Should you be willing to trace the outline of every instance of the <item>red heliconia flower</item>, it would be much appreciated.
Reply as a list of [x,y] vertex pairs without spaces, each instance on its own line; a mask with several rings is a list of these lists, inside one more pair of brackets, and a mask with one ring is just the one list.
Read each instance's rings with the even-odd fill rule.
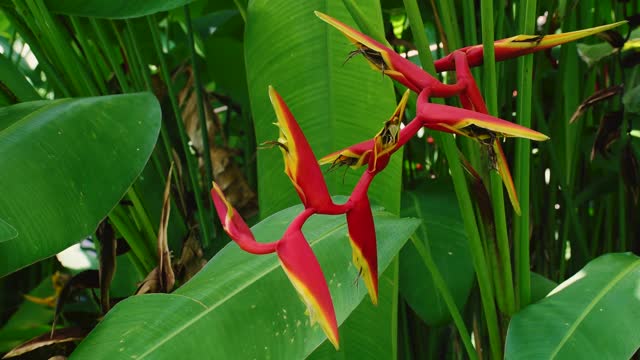
[[326,281],[319,264],[301,230],[303,224],[311,215],[315,213],[314,209],[305,209],[290,225],[280,240],[269,243],[263,243],[257,242],[250,229],[226,198],[218,186],[214,181],[211,195],[218,215],[222,221],[223,229],[243,250],[255,254],[264,254],[276,252],[286,274],[301,298],[307,307],[307,312],[310,317],[312,325],[317,321],[328,338],[337,350],[339,346],[338,330],[334,307]]

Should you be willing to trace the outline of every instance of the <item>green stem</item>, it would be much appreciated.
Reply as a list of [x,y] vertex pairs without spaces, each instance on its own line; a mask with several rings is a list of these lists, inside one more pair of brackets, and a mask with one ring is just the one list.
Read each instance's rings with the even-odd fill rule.
[[133,208],[140,222],[139,226],[142,230],[148,240],[153,241],[152,240],[157,238],[154,228],[144,207],[134,187],[132,185],[127,192],[127,196],[131,201],[133,205]]
[[100,92],[100,94],[106,95],[108,93],[107,89],[105,85],[106,82],[98,66],[88,39],[86,37],[79,19],[74,16],[69,16],[70,21],[75,34],[81,47],[82,47],[82,51],[86,59],[93,74],[93,76]]
[[[489,335],[492,358],[497,359],[502,359],[502,348],[492,287],[489,272],[473,210],[473,207],[462,166],[458,160],[458,150],[453,136],[434,132],[435,141],[443,147],[447,158],[459,205],[461,210],[466,233],[468,238],[474,266],[480,290],[482,303]],[[429,43],[424,32],[424,27],[416,0],[404,0],[404,3],[422,64],[426,71],[435,76],[435,68],[429,47]]]
[[430,272],[435,286],[443,299],[453,319],[455,325],[458,330],[464,346],[470,359],[478,359],[477,354],[472,344],[470,335],[463,320],[460,312],[449,290],[445,281],[435,263],[432,257],[430,248],[414,236],[412,236],[411,240],[414,246],[415,246],[425,265]]
[[[516,293],[518,308],[526,307],[531,301],[530,266],[530,237],[529,233],[530,225],[530,163],[531,145],[529,139],[517,139],[515,151],[515,184],[521,207],[521,216],[514,218],[514,239],[516,283]],[[519,124],[525,127],[531,128],[533,55],[522,56],[517,59],[518,90],[516,115]],[[536,0],[525,0],[518,9],[519,17],[519,34],[533,34],[536,18]]]
[[112,48],[108,42],[107,37],[104,31],[102,26],[98,24],[98,20],[91,18],[89,20],[91,25],[97,36],[106,58],[115,74],[117,80],[122,90],[122,92],[126,93],[130,92],[129,85],[120,65],[120,63],[117,57],[113,52]]
[[502,189],[502,179],[498,171],[492,170],[490,174],[491,194],[494,219],[496,231],[497,253],[490,253],[486,255],[497,257],[498,268],[498,272],[492,275],[499,277],[496,281],[500,281],[503,286],[499,287],[503,290],[503,302],[504,306],[503,311],[510,316],[515,312],[515,307],[513,283],[510,252],[504,206],[504,197]]
[[54,54],[65,70],[65,72],[70,78],[71,82],[75,87],[77,94],[82,95],[98,95],[98,91],[88,75],[85,67],[79,60],[75,51],[70,45],[71,39],[65,37],[59,29],[58,24],[51,15],[42,0],[29,0],[24,1],[31,10],[32,14],[39,23],[41,32],[44,37],[50,39],[50,47],[52,55]]
[[112,29],[116,36],[124,54],[124,59],[129,69],[129,73],[131,77],[133,84],[134,91],[141,91],[144,87],[144,82],[143,77],[138,68],[135,64],[137,62],[135,53],[133,47],[134,38],[130,36],[130,33],[125,31],[124,34],[121,35],[114,22],[110,21]]
[[199,221],[203,247],[208,248],[211,244],[208,219],[202,199],[202,190],[199,183],[198,168],[188,143],[189,141],[181,114],[173,88],[172,79],[161,48],[161,44],[159,32],[153,15],[147,17],[148,24],[153,40],[154,47],[160,64],[160,68],[162,76],[166,84],[169,97],[176,122],[184,154],[187,164],[189,175],[194,193],[194,199],[196,203],[198,221]]
[[137,264],[141,264],[143,269],[139,269],[142,273],[147,274],[154,268],[156,263],[157,263],[156,254],[150,253],[148,248],[145,246],[144,241],[134,224],[131,223],[131,219],[127,215],[122,207],[118,205],[109,215],[109,219],[113,225],[121,234],[130,246],[132,254],[139,260],[133,263]]
[[17,29],[24,41],[30,45],[30,49],[38,60],[39,65],[47,76],[47,80],[51,83],[53,88],[59,91],[63,97],[71,97],[71,91],[65,82],[63,82],[57,70],[49,60],[46,54],[46,50],[43,45],[41,39],[33,33],[34,25],[27,22],[30,18],[23,12],[24,16],[20,16],[18,12],[19,8],[17,5],[15,11],[9,7],[2,10],[9,19],[12,25]]
[[195,50],[194,37],[190,13],[188,5],[184,5],[184,9],[185,17],[191,60],[194,79],[194,84],[197,100],[198,114],[200,125],[204,156],[204,160],[206,172],[205,176],[206,184],[211,184],[213,171],[212,168],[212,163],[210,154],[209,133],[207,130],[207,126],[205,114],[205,110],[203,102],[204,96],[201,83],[200,74],[197,63],[197,58]]

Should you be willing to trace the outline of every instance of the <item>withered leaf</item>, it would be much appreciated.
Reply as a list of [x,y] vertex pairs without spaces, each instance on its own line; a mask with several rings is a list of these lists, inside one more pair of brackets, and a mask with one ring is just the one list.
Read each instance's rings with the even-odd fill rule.
[[570,123],[575,122],[584,112],[588,108],[600,102],[622,93],[624,89],[624,84],[616,85],[607,88],[601,89],[595,92],[581,103],[570,119]]
[[624,46],[625,40],[622,36],[621,34],[614,30],[606,30],[606,31],[596,34],[597,37],[608,42],[612,47],[616,48],[620,48]]
[[176,272],[181,283],[183,283],[187,281],[203,268],[206,263],[206,260],[200,243],[197,239],[194,232],[190,232],[190,233],[183,245],[180,259],[178,261],[175,266]]
[[[49,358],[53,356],[69,355],[69,350],[64,348],[64,344],[82,340],[88,333],[90,329],[78,327],[70,327],[68,328],[58,329],[54,335],[46,333],[32,339],[16,347],[4,355],[3,359],[11,358],[33,352],[38,352],[37,357],[44,358]],[[49,349],[45,349],[45,347],[49,347]]]
[[158,264],[160,287],[163,292],[169,292],[172,290],[175,283],[175,278],[172,267],[170,252],[168,245],[167,232],[171,208],[171,199],[170,195],[171,185],[171,177],[173,169],[173,165],[172,163],[168,173],[163,196],[163,203],[158,234],[158,238],[157,242],[159,263]]
[[[209,154],[212,164],[212,178],[220,187],[229,201],[245,219],[257,214],[257,196],[247,181],[245,175],[234,159],[239,154],[238,150],[228,147],[226,135],[222,129],[220,119],[211,107],[208,94],[203,90],[204,98],[206,131],[209,147]],[[193,90],[195,82],[191,68],[187,66],[183,70],[188,77],[186,85],[179,94],[179,101],[186,130],[192,145],[197,154],[200,173],[205,174],[206,168],[204,160],[205,149],[203,144],[202,133],[197,108],[197,92]],[[216,136],[221,139],[216,143]],[[204,187],[210,187],[210,184],[205,184]],[[221,141],[222,145],[215,145]]]
[[603,157],[608,158],[610,146],[620,137],[620,129],[623,119],[623,113],[620,111],[606,113],[602,118],[599,126],[591,152],[590,158],[592,161],[595,157],[596,152],[602,155]]

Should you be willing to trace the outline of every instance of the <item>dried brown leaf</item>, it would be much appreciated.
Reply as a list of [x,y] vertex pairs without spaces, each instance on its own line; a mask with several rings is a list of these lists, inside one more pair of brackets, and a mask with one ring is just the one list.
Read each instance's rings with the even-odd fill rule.
[[[47,351],[46,347],[53,347],[82,340],[88,333],[90,329],[87,329],[79,327],[68,327],[70,328],[58,329],[52,337],[49,333],[43,334],[28,341],[16,347],[4,355],[3,359],[6,359],[15,357],[29,353],[38,351],[38,357],[49,358],[53,356],[60,356],[61,351],[56,351],[55,347]],[[63,352],[64,356],[69,353]]]
[[602,118],[595,138],[590,157],[592,161],[595,157],[596,152],[602,155],[603,157],[608,158],[610,146],[620,137],[620,129],[623,119],[623,113],[620,111],[606,113]]
[[570,119],[570,123],[575,122],[586,110],[588,108],[600,102],[622,93],[624,89],[624,85],[620,84],[599,90],[595,92],[581,103]]
[[170,195],[171,185],[171,177],[173,169],[173,165],[172,163],[168,173],[163,196],[163,203],[158,234],[158,238],[157,242],[159,263],[158,264],[160,287],[163,292],[169,292],[172,290],[175,283],[175,278],[172,267],[170,250],[168,246],[167,231],[171,208],[171,199]]
[[190,233],[183,245],[180,259],[178,261],[175,266],[178,277],[182,283],[187,281],[203,268],[207,261],[204,257],[204,253],[199,242],[196,237],[194,232],[190,232]]
[[[203,102],[205,107],[205,121],[207,125],[207,138],[209,146],[209,153],[212,164],[213,180],[220,185],[227,198],[243,217],[249,217],[257,214],[257,196],[248,183],[240,167],[236,164],[234,157],[238,156],[239,152],[227,146],[226,134],[222,130],[220,119],[211,107],[208,94],[203,91],[205,98]],[[200,173],[205,175],[206,167],[204,161],[204,148],[197,104],[197,92],[193,90],[195,82],[191,68],[187,66],[181,70],[188,76],[185,86],[180,92],[178,98],[186,131],[191,141],[191,145],[197,154]],[[222,146],[216,146],[216,135],[221,138]],[[207,183],[204,187],[210,187]]]

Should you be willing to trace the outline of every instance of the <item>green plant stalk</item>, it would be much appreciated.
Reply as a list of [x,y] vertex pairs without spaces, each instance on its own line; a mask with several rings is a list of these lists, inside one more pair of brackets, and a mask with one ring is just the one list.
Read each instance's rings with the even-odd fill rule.
[[435,286],[442,297],[453,319],[455,325],[459,333],[464,346],[470,359],[478,359],[477,354],[471,342],[471,338],[460,312],[449,290],[445,281],[432,258],[430,248],[414,236],[410,238],[414,246],[415,246],[425,265],[430,272]]
[[[455,2],[448,0],[439,0],[438,5],[442,18],[442,26],[445,33],[446,43],[445,49],[449,51],[462,47],[462,42],[458,25],[457,14],[455,6]],[[419,10],[417,6],[415,10]],[[409,13],[407,10],[407,14],[409,17]],[[429,50],[429,47],[425,48]],[[406,8],[406,1],[405,6]]]
[[[487,254],[488,257],[494,256],[497,257],[497,263],[498,267],[493,275],[498,277],[497,281],[501,283],[500,287],[503,291],[503,306],[502,311],[511,316],[515,311],[515,304],[510,252],[504,206],[504,197],[502,189],[502,180],[497,170],[490,170],[490,176],[492,205],[496,232],[497,252]],[[502,208],[499,204],[503,204]]]
[[[573,200],[568,191],[566,191],[567,186],[562,184],[561,173],[562,175],[560,160],[556,155],[554,143],[552,141],[548,141],[541,144],[541,147],[546,147],[545,152],[549,155],[550,161],[551,177],[552,189],[557,189],[558,185],[562,186],[563,190],[558,192],[566,207],[564,224],[573,226],[575,234],[577,246],[577,251],[578,249],[586,262],[589,258],[589,252],[586,243],[586,235],[580,218],[575,211],[571,211],[570,209],[575,209]],[[550,133],[548,126],[545,122],[539,122],[538,125],[543,133]],[[536,109],[537,113],[543,114],[542,109]],[[553,180],[556,178],[560,179],[557,181]]]
[[94,55],[80,23],[77,17],[73,16],[69,16],[70,21],[76,37],[82,49],[82,51],[88,63],[94,79],[99,91],[99,94],[104,95],[108,94],[105,84],[104,78],[96,62]]
[[591,258],[595,258],[597,256],[599,247],[601,240],[602,229],[604,224],[605,214],[605,207],[601,205],[595,215],[595,219],[591,220],[596,222],[595,223],[592,234],[593,234],[591,245],[590,254]]
[[[144,64],[132,25],[131,20],[125,19],[127,31],[132,41],[132,48],[135,60],[135,64],[131,67],[138,68],[138,72],[141,74],[147,91],[153,92],[153,87],[151,78],[148,67]],[[161,124],[160,131],[161,141],[166,154],[167,160],[169,163],[172,159],[172,152],[170,140],[164,120]],[[178,171],[172,172],[174,181],[178,185]]]
[[159,60],[161,73],[167,86],[168,94],[177,124],[179,135],[182,145],[193,190],[197,209],[197,215],[199,223],[203,247],[208,248],[211,244],[208,219],[202,199],[202,190],[199,183],[198,168],[188,144],[188,139],[176,97],[173,88],[170,74],[161,47],[159,32],[156,25],[154,16],[150,14],[147,18],[148,25],[152,36],[155,50]]
[[127,192],[127,195],[133,204],[133,208],[140,222],[140,227],[143,233],[147,238],[149,240],[157,239],[156,233],[147,213],[133,185]]
[[618,251],[622,252],[627,251],[627,243],[626,238],[627,234],[626,225],[626,218],[627,220],[625,201],[626,203],[626,193],[624,183],[622,179],[619,179],[618,194],[618,236],[619,242]]
[[144,241],[136,228],[127,215],[122,207],[116,207],[108,216],[113,225],[121,234],[125,239],[131,248],[131,252],[137,260],[133,263],[137,266],[143,266],[137,270],[144,274],[148,274],[154,267],[157,262],[156,254],[150,253],[146,246],[144,246]]
[[71,92],[66,83],[62,81],[56,69],[50,62],[45,54],[46,52],[41,43],[37,41],[38,37],[33,34],[31,25],[26,23],[22,17],[15,11],[9,8],[4,8],[3,10],[5,15],[20,34],[24,41],[30,45],[30,49],[38,60],[40,66],[54,89],[59,90],[63,97],[71,97]]
[[129,67],[129,72],[133,81],[133,85],[134,91],[139,91],[145,88],[144,80],[139,68],[135,66],[137,62],[136,54],[133,47],[134,38],[125,30],[123,34],[119,32],[113,21],[110,21],[113,31],[116,35],[118,39],[121,44],[124,54],[125,60]]
[[[502,275],[501,280],[503,282],[505,311],[508,315],[512,315],[515,310],[515,306],[509,243],[504,202],[504,198],[502,181],[498,173],[492,170],[490,173],[490,191],[496,231],[496,239],[499,253],[493,255],[498,257],[501,268],[500,274],[493,274],[498,276]],[[493,3],[486,1],[481,2],[482,31],[482,35],[484,54],[484,63],[483,67],[486,103],[489,114],[498,116],[497,93],[497,86],[494,45],[494,30]]]
[[362,11],[358,6],[354,0],[342,0],[343,3],[349,12],[351,16],[355,21],[361,31],[374,39],[389,47],[391,46],[386,39],[384,35],[384,31],[377,31],[376,27],[370,25],[370,23],[367,18]]
[[[486,319],[486,323],[489,335],[491,354],[494,359],[502,359],[502,347],[495,306],[495,302],[489,272],[472,205],[463,169],[458,159],[458,150],[453,136],[433,132],[437,144],[441,144],[444,149],[448,162],[458,201],[461,211],[465,228],[468,238],[474,266],[480,290],[482,304]],[[426,35],[423,31],[424,27],[416,0],[404,0],[405,6],[421,61],[425,70],[435,76],[435,68]]]
[[603,251],[606,253],[613,252],[613,235],[614,231],[613,218],[615,213],[614,211],[614,200],[613,195],[608,195],[605,200],[606,205],[607,212],[606,210],[605,235],[605,239],[603,247]]
[[402,327],[403,352],[403,359],[408,360],[413,360],[413,356],[411,348],[410,336],[409,333],[410,333],[408,321],[407,316],[408,311],[408,307],[404,301],[402,301],[402,308],[400,312],[399,310]]
[[393,258],[391,266],[393,267],[393,293],[391,309],[392,309],[391,320],[391,344],[393,359],[397,359],[398,349],[398,320],[399,292],[399,274],[400,270],[399,265],[399,255],[397,255]]
[[100,26],[95,18],[90,18],[89,21],[93,29],[97,36],[104,53],[111,68],[114,72],[120,86],[123,92],[126,93],[130,92],[129,86],[126,78],[124,74],[117,58],[113,53],[112,49],[107,40],[107,38],[102,26]]
[[[17,31],[15,27],[14,27],[12,31],[11,36],[9,40],[9,47],[7,55],[7,57],[11,62],[15,62],[13,61],[14,51],[14,47],[17,35]],[[16,59],[19,60],[19,57]]]
[[207,184],[211,184],[213,173],[212,163],[209,149],[210,149],[204,105],[203,103],[204,95],[202,91],[202,85],[200,77],[200,73],[197,64],[197,58],[195,48],[194,37],[189,6],[184,5],[185,21],[187,27],[188,47],[189,45],[194,80],[194,84],[197,100],[198,115],[200,124],[204,154],[203,154],[206,172],[205,179]]
[[80,62],[76,53],[70,45],[70,39],[65,39],[63,35],[59,30],[58,24],[51,16],[43,1],[44,0],[28,0],[24,2],[30,9],[33,16],[41,25],[42,36],[49,39],[50,48],[62,65],[67,75],[69,75],[71,82],[75,87],[78,95],[97,95],[98,91],[88,75],[84,66]]
[[[447,46],[444,48],[449,51],[463,47],[465,44],[462,39],[457,26],[458,20],[455,3],[448,0],[440,0],[438,6],[441,10],[443,22],[442,26],[446,35]],[[470,163],[475,167],[481,166],[482,162],[478,144],[475,140],[464,137],[459,137],[455,140],[460,144]],[[464,28],[466,33],[467,31],[473,33],[472,39],[466,45],[477,44],[477,38],[474,31],[476,27],[475,17],[470,14],[475,13],[474,1],[462,1],[463,5],[463,13],[465,16],[465,24]],[[478,71],[475,68],[471,70],[477,75]],[[481,86],[481,80],[477,79],[478,86]],[[459,106],[459,102],[455,101],[456,106]]]
[[[530,225],[530,170],[531,142],[527,139],[517,139],[515,145],[515,184],[521,207],[521,216],[514,218],[514,243],[516,286],[516,299],[517,309],[527,306],[531,300],[530,267],[530,237],[529,233]],[[531,126],[533,75],[533,55],[518,57],[517,62],[517,89],[518,93],[516,114],[518,124],[530,128]],[[525,0],[518,8],[519,18],[519,27],[518,32],[522,34],[533,34],[535,29],[536,13],[536,0]]]

